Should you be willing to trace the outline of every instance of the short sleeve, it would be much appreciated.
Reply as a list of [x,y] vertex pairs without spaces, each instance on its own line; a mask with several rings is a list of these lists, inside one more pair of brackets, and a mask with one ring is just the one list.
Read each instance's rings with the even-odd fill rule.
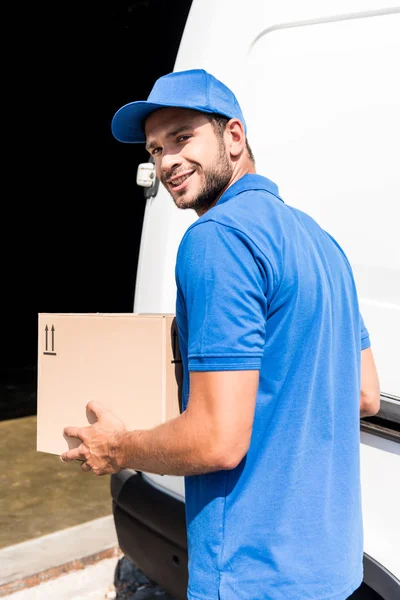
[[361,338],[361,350],[363,350],[370,347],[371,345],[369,334],[369,333],[365,325],[362,315],[360,313],[360,318]]
[[212,221],[208,221],[195,225],[186,232],[179,249],[177,263],[177,281],[185,306],[188,329],[188,371],[247,370],[260,369],[264,348],[267,311],[266,293],[268,285],[267,278],[251,241],[245,234],[234,228]]

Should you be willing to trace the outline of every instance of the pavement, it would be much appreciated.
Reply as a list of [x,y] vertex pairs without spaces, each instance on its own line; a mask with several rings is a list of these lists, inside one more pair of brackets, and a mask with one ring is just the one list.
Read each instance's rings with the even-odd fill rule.
[[[98,598],[105,598],[107,593],[113,592],[114,574],[118,562],[122,555],[119,549],[112,516],[107,516],[98,519],[4,548],[0,550],[0,597],[18,599],[39,597],[44,600],[48,589],[49,597],[61,599],[65,595],[69,600],[79,598],[85,593],[96,593]],[[70,594],[75,586],[74,595]],[[57,594],[53,591],[58,588]]]
[[94,565],[89,566],[85,569],[61,576],[56,579],[43,583],[36,587],[23,590],[10,595],[5,596],[2,600],[73,600],[102,600],[110,598],[117,598],[117,594],[113,585],[108,582],[113,581],[113,575],[116,564],[116,559],[105,559]]
[[124,556],[119,548],[112,517],[104,517],[86,523],[18,544],[0,550],[0,598],[12,600],[86,600],[103,600],[107,599],[128,600],[175,600],[146,577],[143,573]]

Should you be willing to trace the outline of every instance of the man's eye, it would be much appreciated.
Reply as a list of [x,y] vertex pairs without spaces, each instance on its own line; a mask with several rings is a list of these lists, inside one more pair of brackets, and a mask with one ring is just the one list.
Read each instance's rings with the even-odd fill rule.
[[190,135],[188,134],[184,134],[186,135],[182,135],[177,138],[177,140],[178,142],[185,141],[190,138]]
[[157,147],[159,148],[154,148],[151,153],[152,155],[153,156],[154,156],[160,153],[161,149],[162,148]]

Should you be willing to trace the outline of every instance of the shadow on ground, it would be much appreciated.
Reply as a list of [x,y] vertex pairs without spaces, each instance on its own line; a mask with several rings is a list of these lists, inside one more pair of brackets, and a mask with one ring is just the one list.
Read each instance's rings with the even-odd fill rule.
[[176,600],[153,582],[149,581],[143,573],[124,556],[119,561],[115,571],[114,584],[116,595],[116,600]]

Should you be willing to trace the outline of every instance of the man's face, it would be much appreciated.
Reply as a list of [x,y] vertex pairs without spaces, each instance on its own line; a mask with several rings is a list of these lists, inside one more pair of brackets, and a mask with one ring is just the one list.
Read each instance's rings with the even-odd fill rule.
[[157,176],[171,195],[177,207],[182,209],[193,208],[199,216],[204,213],[214,205],[225,189],[229,186],[233,173],[233,168],[223,140],[218,135],[208,117],[202,113],[188,109],[172,108],[164,108],[150,114],[145,123],[146,145],[149,152],[154,158]]

